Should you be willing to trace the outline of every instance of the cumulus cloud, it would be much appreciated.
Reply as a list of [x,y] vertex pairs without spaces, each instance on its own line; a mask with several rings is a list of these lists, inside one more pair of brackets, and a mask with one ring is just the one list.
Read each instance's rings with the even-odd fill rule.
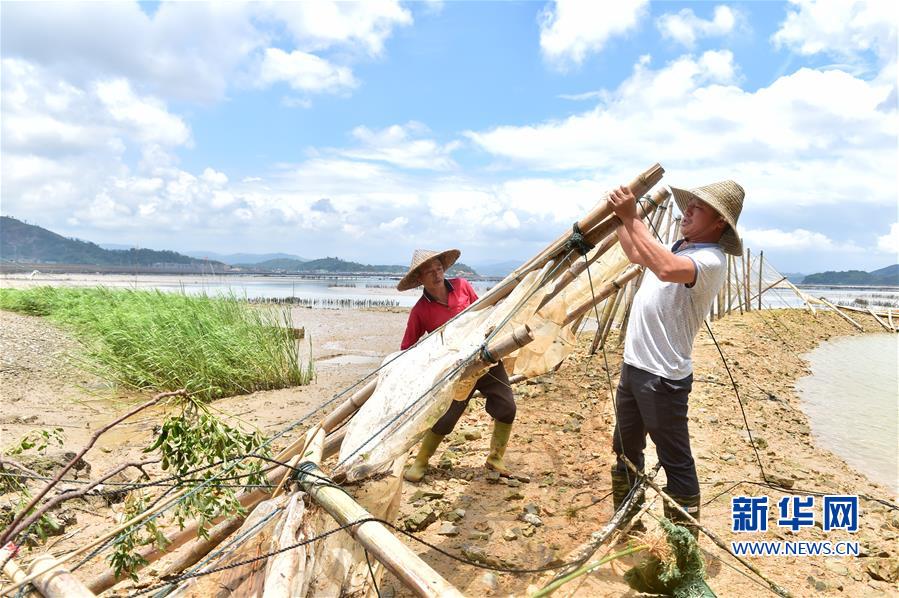
[[810,250],[828,252],[858,252],[863,250],[853,242],[837,243],[824,234],[800,228],[790,231],[786,231],[778,229],[749,229],[740,231],[745,245],[767,249],[782,250]]
[[17,58],[42,66],[82,90],[99,79],[126,79],[136,88],[166,99],[211,102],[224,98],[230,86],[246,87],[283,80],[304,91],[333,91],[335,85],[346,89],[352,79],[350,64],[336,64],[322,52],[339,52],[344,62],[382,54],[385,42],[395,28],[412,24],[412,14],[394,1],[346,2],[323,0],[297,3],[163,2],[151,16],[135,2],[100,3],[96,2],[56,3],[51,10],[39,3],[12,3],[5,7],[0,29],[0,46],[4,57]]
[[706,20],[696,16],[692,9],[686,8],[676,13],[666,13],[657,19],[656,25],[663,37],[673,40],[689,48],[693,47],[698,39],[706,37],[727,35],[733,31],[737,23],[738,13],[733,9],[724,5],[720,5],[715,8],[712,20]]
[[356,127],[352,132],[352,137],[360,144],[355,148],[336,150],[341,155],[348,158],[383,162],[404,168],[442,170],[453,168],[455,164],[451,157],[452,153],[460,147],[460,141],[453,141],[442,145],[434,140],[421,137],[430,133],[427,127],[414,121],[401,125],[393,125],[380,130],[373,130],[364,126]]
[[892,254],[899,261],[899,223],[893,223],[888,233],[882,236],[877,236],[877,247],[881,252]]
[[261,65],[258,82],[262,87],[278,82],[286,82],[292,89],[311,92],[337,92],[354,88],[358,84],[349,68],[335,65],[315,55],[297,50],[288,53],[278,48],[267,48]]
[[554,4],[547,6],[540,17],[540,44],[543,55],[551,63],[562,68],[572,63],[579,66],[589,54],[600,52],[611,37],[624,34],[636,28],[639,21],[647,12],[647,0],[621,0],[614,2],[586,2],[578,0],[557,0]]
[[789,48],[800,54],[807,55],[822,53],[844,59],[857,59],[862,52],[871,51],[878,55],[882,61],[896,60],[897,33],[896,4],[890,0],[847,0],[836,2],[815,2],[811,0],[790,0],[793,5],[777,32],[771,37],[775,45]]
[[804,68],[753,91],[745,91],[733,83],[738,74],[729,50],[682,57],[658,69],[652,69],[647,58],[640,60],[631,76],[594,108],[565,118],[531,125],[497,127],[483,131],[469,131],[466,136],[508,168],[616,173],[634,172],[658,160],[677,178],[676,184],[697,184],[728,177],[737,179],[751,192],[753,203],[774,206],[788,198],[793,206],[819,206],[847,201],[882,205],[895,205],[896,138],[899,128],[896,106],[886,101],[892,94],[892,85],[878,80],[867,81],[838,70],[821,71]]
[[282,22],[291,35],[298,48],[308,51],[322,50],[337,45],[358,46],[371,55],[382,54],[385,41],[396,27],[412,25],[412,14],[395,0],[375,0],[363,2],[322,1],[310,2],[273,2],[268,4],[265,10]]

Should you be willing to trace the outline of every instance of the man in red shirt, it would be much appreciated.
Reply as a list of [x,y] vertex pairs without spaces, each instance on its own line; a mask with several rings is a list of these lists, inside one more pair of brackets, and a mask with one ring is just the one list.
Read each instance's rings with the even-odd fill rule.
[[[405,350],[415,344],[423,336],[435,330],[476,301],[478,297],[469,282],[463,278],[445,279],[445,273],[461,255],[459,250],[452,249],[441,252],[415,250],[409,271],[397,285],[397,289],[401,291],[423,286],[423,295],[410,312],[401,348]],[[404,474],[405,480],[417,482],[423,479],[429,460],[445,436],[451,433],[467,406],[472,395],[478,389],[486,398],[486,411],[495,419],[489,454],[485,466],[504,475],[511,475],[503,460],[516,412],[516,405],[506,371],[500,361],[479,379],[469,396],[463,401],[454,401],[446,412],[425,435],[415,461]]]

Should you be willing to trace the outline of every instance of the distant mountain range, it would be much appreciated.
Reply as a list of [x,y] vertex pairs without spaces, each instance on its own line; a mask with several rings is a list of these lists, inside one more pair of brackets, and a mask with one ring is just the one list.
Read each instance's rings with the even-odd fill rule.
[[[182,271],[201,272],[213,265],[218,272],[341,274],[385,274],[402,275],[408,270],[406,265],[367,265],[331,257],[313,260],[309,260],[290,254],[218,254],[211,252],[192,252],[194,257],[166,250],[139,249],[122,245],[109,245],[105,248],[91,242],[65,237],[36,225],[26,223],[4,215],[0,219],[0,261],[9,263],[81,265],[85,266],[150,269],[160,271]],[[474,269],[457,262],[449,271],[450,276],[480,276]]]
[[[79,264],[102,266],[123,266],[192,265],[201,266],[209,263],[172,251],[159,251],[147,249],[105,249],[94,243],[72,238],[67,238],[39,226],[26,223],[10,217],[0,216],[0,257],[4,261],[24,261],[42,263]],[[212,263],[223,266],[217,262]]]
[[[167,250],[138,249],[124,245],[98,245],[91,242],[65,237],[36,225],[26,223],[8,216],[0,216],[0,261],[5,263],[60,264],[109,267],[113,269],[136,268],[165,271],[182,271],[201,272],[205,271],[230,272],[303,274],[328,273],[402,275],[408,270],[406,265],[368,265],[332,257],[311,260],[287,253],[256,254],[246,253],[223,254],[206,251],[192,251],[187,255]],[[793,283],[880,286],[899,286],[899,263],[869,272],[857,270],[827,272],[805,275],[798,273],[785,274]],[[477,264],[478,270],[463,263],[456,263],[449,271],[449,276],[504,276],[521,264],[517,260]]]
[[296,255],[284,253],[266,253],[262,254],[246,253],[240,253],[224,254],[208,251],[188,251],[184,253],[190,257],[199,258],[206,258],[219,261],[231,265],[253,265],[268,261],[285,259],[303,262],[310,260]]
[[[253,264],[254,268],[286,273],[327,273],[331,272],[352,273],[373,273],[401,275],[408,271],[408,266],[394,265],[367,265],[344,260],[334,257],[328,257],[319,259],[303,261],[292,259],[276,259]],[[474,269],[462,263],[457,262],[448,271],[448,276],[480,276]]]
[[899,263],[869,272],[857,270],[839,271],[829,271],[808,275],[802,280],[802,284],[824,284],[847,285],[878,286],[899,286]]

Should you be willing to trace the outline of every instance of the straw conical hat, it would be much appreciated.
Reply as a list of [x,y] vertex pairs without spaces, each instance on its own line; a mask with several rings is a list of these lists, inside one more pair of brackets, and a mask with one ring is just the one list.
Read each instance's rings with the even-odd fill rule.
[[722,235],[718,243],[724,252],[733,255],[743,255],[743,244],[736,231],[736,226],[742,207],[745,194],[744,189],[731,179],[687,190],[671,187],[674,198],[681,212],[685,212],[687,206],[691,199],[699,199],[714,208],[724,219],[728,223],[729,227]]
[[429,250],[415,249],[408,272],[399,282],[396,288],[400,291],[408,290],[416,287],[422,284],[419,278],[419,270],[425,263],[434,258],[438,258],[446,271],[457,261],[461,254],[459,250],[455,249],[451,249],[440,252]]

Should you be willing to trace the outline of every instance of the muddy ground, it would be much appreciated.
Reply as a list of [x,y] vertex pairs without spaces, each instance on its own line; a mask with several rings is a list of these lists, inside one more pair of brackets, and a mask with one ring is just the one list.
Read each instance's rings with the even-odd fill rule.
[[[557,372],[516,386],[518,417],[507,457],[508,464],[531,481],[523,483],[492,479],[483,467],[490,435],[489,419],[478,398],[432,460],[433,469],[422,484],[405,484],[399,524],[419,529],[416,535],[451,554],[490,561],[506,568],[531,569],[562,561],[611,516],[610,484],[612,409],[608,376],[615,384],[621,355],[613,337],[605,354],[586,355],[592,335],[585,335],[578,349]],[[897,593],[899,514],[877,502],[862,501],[858,533],[823,532],[819,525],[791,534],[772,524],[765,534],[731,534],[731,496],[769,496],[769,505],[787,493],[754,485],[762,479],[727,372],[711,339],[703,332],[696,341],[694,390],[690,402],[691,437],[703,490],[703,522],[723,539],[810,540],[859,540],[861,557],[754,557],[751,562],[795,596],[883,596]],[[712,326],[737,383],[766,474],[800,494],[803,490],[875,496],[896,503],[890,490],[869,480],[816,443],[792,384],[809,371],[800,356],[825,339],[859,332],[834,314],[779,310],[729,316]],[[148,394],[124,393],[85,373],[72,362],[79,346],[71,337],[41,319],[0,312],[0,445],[7,446],[31,429],[59,426],[66,430],[66,450],[77,450],[97,427]],[[318,378],[308,386],[217,400],[216,407],[270,433],[280,430],[364,375],[399,344],[406,318],[405,311],[295,310],[293,320],[311,336]],[[467,595],[524,595],[546,577],[542,574],[491,573],[454,560],[411,539],[406,542]],[[103,436],[87,458],[93,473],[79,472],[83,478],[93,477],[119,463],[138,459],[162,413],[156,410]],[[114,525],[116,513],[94,500],[72,502],[66,507],[69,520],[65,534],[50,539],[43,548],[60,555]],[[747,571],[706,539],[701,540],[711,586],[722,596],[752,596],[769,593]],[[605,567],[566,588],[582,596],[636,595],[622,582],[623,567]],[[389,575],[381,583],[382,595],[411,595]],[[85,579],[107,567],[97,558],[78,570]],[[158,569],[152,566],[142,573],[138,588],[151,582]],[[881,331],[873,318],[857,317],[869,333]],[[20,560],[26,564],[36,552],[24,552]],[[133,587],[130,582],[119,586],[119,594]],[[655,455],[650,445],[647,455],[651,466]],[[660,502],[652,510],[661,515]]]

